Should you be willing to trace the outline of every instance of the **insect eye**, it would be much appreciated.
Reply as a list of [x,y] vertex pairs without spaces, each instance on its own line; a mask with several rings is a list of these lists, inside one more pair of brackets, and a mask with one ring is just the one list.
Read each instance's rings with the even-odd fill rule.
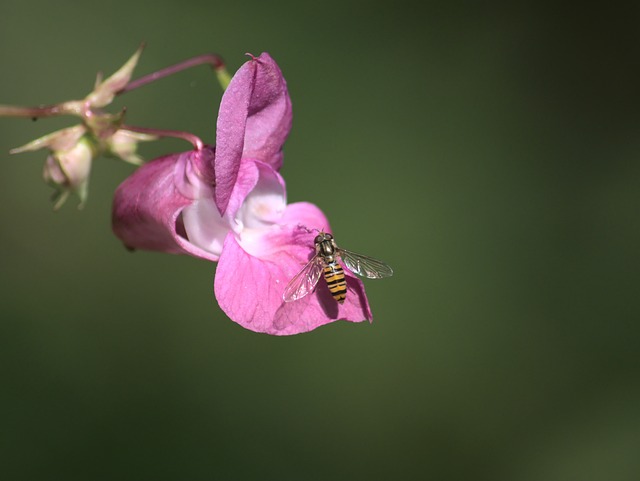
[[322,242],[324,240],[323,236],[319,235],[315,237],[314,243],[318,244]]
[[325,233],[325,238],[329,240],[333,239],[333,236],[332,235],[327,233],[326,235]]

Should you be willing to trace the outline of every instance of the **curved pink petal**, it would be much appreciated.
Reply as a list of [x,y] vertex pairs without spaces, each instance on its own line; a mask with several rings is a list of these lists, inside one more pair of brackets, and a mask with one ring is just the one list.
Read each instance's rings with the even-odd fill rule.
[[178,155],[175,168],[175,183],[178,190],[181,194],[190,199],[213,198],[214,194],[215,180],[215,174],[214,170],[215,160],[215,148],[210,146],[206,146],[200,151],[195,150],[182,153]]
[[292,124],[292,106],[285,79],[278,65],[268,53],[263,53],[256,59],[257,67],[255,86],[249,110],[245,135],[243,157],[261,161],[269,164],[274,170],[279,170],[282,164],[282,148],[290,132]]
[[[313,254],[313,240],[316,234],[306,227],[290,226],[275,226],[263,237],[263,242],[271,248],[262,256],[257,258],[246,252],[232,233],[227,236],[216,272],[214,289],[219,305],[231,319],[250,330],[275,335],[290,335],[306,332],[336,320],[359,322],[372,319],[371,313],[362,283],[350,275],[347,276],[347,297],[343,305],[338,304],[332,297],[322,278],[313,293],[297,301],[284,303],[282,297],[285,287],[291,278],[306,264]],[[306,209],[304,216],[315,224],[327,224],[323,214],[312,204],[296,204],[299,213]]]
[[265,162],[277,171],[282,165],[282,147],[291,128],[292,118],[291,103],[285,80],[277,64],[266,52],[244,64],[235,74],[224,94],[221,103],[217,122],[216,139],[216,169],[215,173],[216,189],[216,203],[221,213],[225,213],[240,166],[240,159],[245,158]]
[[112,226],[114,232],[128,248],[152,250],[177,254],[187,254],[210,260],[218,260],[217,256],[198,247],[187,240],[180,216],[182,210],[194,202],[194,197],[213,195],[209,185],[195,172],[200,172],[205,164],[212,162],[213,151],[208,149],[199,152],[193,151],[161,157],[142,166],[122,183],[116,190],[113,203]]

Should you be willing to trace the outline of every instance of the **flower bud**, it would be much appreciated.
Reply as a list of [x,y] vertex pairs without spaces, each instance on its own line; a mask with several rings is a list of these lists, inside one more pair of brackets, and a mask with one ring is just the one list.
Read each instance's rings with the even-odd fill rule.
[[136,165],[140,165],[144,162],[143,159],[136,154],[138,142],[156,140],[157,136],[140,133],[122,129],[120,129],[108,138],[105,143],[105,149],[107,154],[113,155],[129,163]]
[[88,189],[88,183],[92,160],[94,155],[94,144],[87,136],[83,136],[74,146],[67,150],[54,151],[47,157],[43,172],[43,177],[46,182],[56,188],[56,193],[54,196],[54,208],[57,209],[62,205],[71,192],[77,194],[80,200],[79,208],[83,206],[87,196]]
[[58,209],[64,202],[71,192],[77,194],[80,199],[79,208],[83,206],[87,193],[88,181],[92,160],[98,153],[98,148],[91,135],[86,132],[86,128],[82,125],[63,129],[44,136],[16,149],[12,149],[10,153],[18,153],[46,148],[51,152],[46,160],[43,172],[43,177],[46,182],[55,187],[57,191],[54,195],[54,209]]

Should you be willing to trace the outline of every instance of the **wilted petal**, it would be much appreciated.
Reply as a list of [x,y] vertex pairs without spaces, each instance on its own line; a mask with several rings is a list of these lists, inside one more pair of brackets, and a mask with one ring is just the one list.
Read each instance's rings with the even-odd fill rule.
[[257,160],[267,163],[276,170],[280,168],[282,161],[282,147],[290,130],[292,118],[291,104],[285,80],[278,66],[266,52],[257,58],[253,58],[242,66],[234,76],[223,96],[218,117],[216,136],[216,202],[221,213],[225,212],[239,171],[241,158]]
[[[184,179],[183,190],[190,190],[185,187],[189,181],[187,175],[179,175],[180,167],[191,166],[191,158],[201,159],[199,152],[193,151],[180,154],[174,154],[154,160],[144,165],[122,183],[116,190],[113,207],[113,231],[130,248],[153,250],[177,254],[187,254],[210,260],[218,260],[217,256],[191,243],[186,237],[180,216],[182,209],[193,203],[194,199],[187,196],[179,190],[176,184],[176,176]],[[205,187],[192,187],[191,192],[202,192]],[[195,183],[200,182],[196,175],[190,179]]]
[[91,141],[85,138],[81,138],[71,149],[64,151],[57,151],[52,153],[47,157],[43,171],[43,177],[46,182],[55,187],[57,192],[53,195],[54,209],[56,210],[61,207],[68,197],[69,192],[73,192],[77,194],[80,200],[79,209],[83,206],[88,194],[88,183],[93,154],[93,147]]
[[72,149],[80,140],[86,132],[86,128],[82,125],[78,125],[68,128],[62,129],[46,135],[30,142],[20,147],[15,148],[10,151],[12,154],[38,150],[43,148],[47,148],[52,151],[64,151]]
[[143,159],[136,154],[138,142],[145,141],[152,141],[157,139],[157,136],[151,135],[121,129],[107,139],[106,144],[107,151],[125,161],[136,165],[140,165],[143,163]]
[[[264,257],[255,257],[244,250],[232,233],[227,236],[216,272],[214,288],[219,305],[231,319],[250,330],[276,335],[288,335],[306,332],[339,319],[356,322],[372,319],[362,282],[347,274],[347,297],[343,305],[338,304],[332,297],[323,278],[313,293],[295,302],[284,303],[282,297],[285,287],[314,254],[313,241],[316,234],[307,228],[294,226],[273,226],[264,236]],[[319,209],[310,207],[305,217],[315,224],[328,224]],[[311,204],[302,204],[296,207],[300,213]]]
[[[58,151],[49,156],[49,158],[54,157],[59,165],[66,178],[66,185],[72,189],[78,189],[80,186],[88,181],[93,155],[93,145],[89,140],[81,139],[71,149],[64,151]],[[48,158],[45,168],[45,181],[48,181],[46,173],[50,163]],[[56,174],[52,174],[51,180],[56,180]]]
[[43,178],[45,182],[57,186],[64,186],[68,181],[67,177],[60,164],[58,158],[51,154],[50,154],[45,161],[45,165],[43,171]]
[[90,106],[99,108],[104,107],[110,104],[118,91],[124,88],[129,82],[142,51],[143,47],[140,47],[128,61],[116,72],[107,79],[96,85],[95,89],[84,99]]

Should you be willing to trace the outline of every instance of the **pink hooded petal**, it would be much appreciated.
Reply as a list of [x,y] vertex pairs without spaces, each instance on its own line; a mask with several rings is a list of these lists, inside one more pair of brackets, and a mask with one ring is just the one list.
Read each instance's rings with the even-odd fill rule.
[[[285,303],[282,298],[285,287],[313,255],[313,240],[316,234],[303,227],[285,226],[275,226],[264,237],[263,241],[271,247],[270,252],[265,257],[255,257],[245,251],[232,233],[227,236],[217,269],[214,286],[215,294],[221,308],[231,319],[250,330],[275,335],[290,335],[306,332],[339,319],[357,323],[372,318],[362,282],[347,274],[347,298],[341,306],[332,297],[324,280],[320,280],[314,292],[297,301]],[[320,210],[306,203],[308,207],[307,218],[317,224],[327,223]],[[304,210],[304,204],[297,204],[297,209]]]
[[208,190],[207,184],[194,173],[204,161],[211,161],[212,151],[203,155],[204,150],[200,152],[193,151],[161,157],[144,165],[122,183],[115,192],[112,219],[114,232],[128,248],[152,250],[177,254],[187,254],[210,260],[218,260],[217,256],[194,245],[187,240],[180,214],[183,209],[194,202],[194,196],[204,195]]
[[224,94],[221,103],[217,122],[216,141],[216,203],[222,215],[225,211],[234,186],[242,157],[267,163],[277,170],[282,166],[282,147],[291,128],[292,116],[291,103],[285,81],[279,68],[275,62],[266,52],[243,65],[234,76]]
[[271,165],[276,171],[282,167],[282,148],[290,132],[292,124],[292,106],[285,79],[277,64],[268,53],[263,53],[256,59],[257,65],[256,80],[251,104],[249,110],[245,135],[243,157],[262,161]]

